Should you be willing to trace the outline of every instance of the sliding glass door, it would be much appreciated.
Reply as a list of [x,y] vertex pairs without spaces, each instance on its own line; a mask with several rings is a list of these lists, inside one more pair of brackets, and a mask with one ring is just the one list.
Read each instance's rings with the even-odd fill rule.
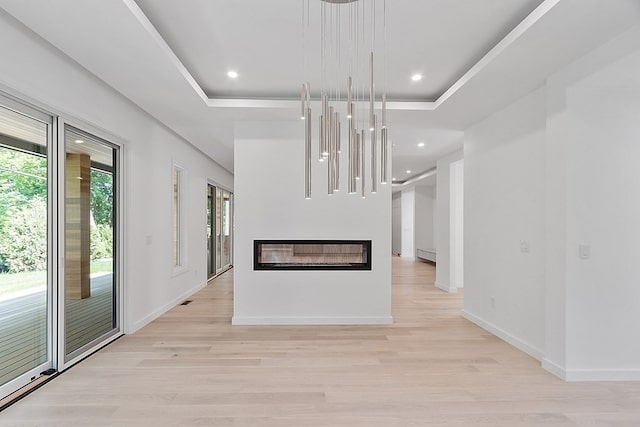
[[212,277],[230,267],[232,263],[232,245],[233,237],[232,214],[232,193],[208,184],[207,187],[207,255],[208,277]]
[[223,190],[222,195],[222,228],[221,232],[222,238],[222,267],[226,268],[230,266],[232,262],[232,209],[232,193]]
[[216,246],[215,233],[216,231],[214,214],[216,205],[216,189],[213,185],[209,184],[207,186],[207,275],[209,279],[216,274],[216,254],[215,250]]
[[0,95],[0,399],[28,384],[42,375],[65,369],[95,349],[121,334],[119,263],[119,217],[120,147],[89,133],[63,123],[65,119],[57,118]]
[[64,202],[65,206],[64,227],[65,231],[64,248],[65,257],[64,274],[64,354],[66,362],[119,332],[117,272],[117,199],[116,194],[118,170],[118,147],[93,135],[67,125],[64,130],[65,156],[65,185]]
[[50,164],[53,118],[4,98],[0,98],[0,398],[24,385],[53,365],[52,314],[53,289],[51,276],[50,239],[51,232],[50,185]]

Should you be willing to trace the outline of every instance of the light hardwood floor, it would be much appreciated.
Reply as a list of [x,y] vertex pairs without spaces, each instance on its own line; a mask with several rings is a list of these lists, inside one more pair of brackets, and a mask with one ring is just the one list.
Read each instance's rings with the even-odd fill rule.
[[640,426],[640,383],[565,383],[541,369],[538,362],[460,317],[462,294],[448,295],[434,288],[434,266],[393,258],[393,326],[231,326],[232,302],[232,270],[192,297],[192,304],[176,307],[134,335],[124,337],[67,372],[0,414],[0,426],[178,426],[201,425],[240,426],[553,426]]

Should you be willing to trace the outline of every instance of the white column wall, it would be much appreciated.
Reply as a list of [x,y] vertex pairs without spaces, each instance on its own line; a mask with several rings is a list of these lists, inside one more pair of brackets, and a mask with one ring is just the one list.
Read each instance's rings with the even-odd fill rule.
[[433,186],[417,185],[415,189],[415,249],[434,249],[434,190]]
[[402,218],[401,195],[400,191],[392,194],[392,254],[397,255],[401,253],[402,231]]
[[450,267],[450,286],[458,289],[463,288],[464,282],[464,160],[459,160],[451,165],[450,172],[451,193],[450,202]]
[[465,199],[464,239],[465,261],[465,316],[535,357],[541,358],[543,353],[545,321],[544,302],[545,297],[544,276],[545,250],[545,196],[544,189],[546,105],[543,87],[468,130],[465,135],[465,166],[464,177]]
[[415,206],[415,187],[401,190],[401,257],[404,258],[415,259],[415,237],[416,229]]
[[[132,333],[202,287],[206,284],[206,181],[210,180],[232,190],[234,177],[212,160],[143,111],[134,104],[5,13],[0,10],[0,50],[2,54],[0,80],[0,89],[23,100],[27,100],[55,115],[60,114],[86,124],[86,130],[100,130],[103,135],[111,135],[124,143],[124,165],[125,191],[124,218],[125,236],[124,295],[125,333]],[[187,173],[185,211],[187,264],[181,275],[172,276],[172,166],[174,162],[183,166]]]
[[435,206],[435,230],[434,235],[436,251],[436,278],[435,285],[440,289],[450,292],[455,292],[457,288],[451,282],[450,265],[451,239],[451,193],[452,189],[451,184],[451,165],[454,163],[463,159],[463,149],[448,155],[437,161],[437,175],[436,192],[437,196]]
[[[378,324],[391,323],[391,185],[379,185],[377,194],[368,194],[364,200],[358,195],[347,194],[344,178],[341,191],[331,196],[327,195],[326,164],[313,160],[311,200],[304,199],[304,149],[302,123],[297,122],[242,123],[236,130],[235,153],[235,206],[234,285],[234,324]],[[253,241],[257,239],[343,239],[372,240],[372,271],[253,271]],[[343,155],[341,162],[341,176],[346,179],[348,163]]]
[[[567,109],[569,113],[569,134],[570,154],[568,167],[567,242],[567,336],[567,378],[572,379],[592,378],[599,379],[640,379],[640,329],[630,326],[640,324],[640,274],[637,257],[637,243],[640,239],[640,169],[638,165],[640,146],[638,139],[640,132],[640,80],[636,77],[640,72],[640,52],[567,90]],[[587,245],[589,254],[580,256],[580,245]],[[629,80],[622,76],[626,72],[636,73]]]

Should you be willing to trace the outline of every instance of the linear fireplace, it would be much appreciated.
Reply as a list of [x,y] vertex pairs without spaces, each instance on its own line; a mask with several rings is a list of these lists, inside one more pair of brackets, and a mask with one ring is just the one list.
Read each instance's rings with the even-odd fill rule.
[[371,270],[371,240],[254,240],[254,270]]

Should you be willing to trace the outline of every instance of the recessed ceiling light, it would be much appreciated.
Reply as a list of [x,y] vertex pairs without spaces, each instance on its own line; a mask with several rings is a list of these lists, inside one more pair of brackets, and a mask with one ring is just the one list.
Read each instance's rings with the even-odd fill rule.
[[423,78],[422,74],[414,74],[411,76],[411,80],[415,82],[415,81],[419,81]]
[[78,139],[74,141],[75,143],[80,144],[84,143],[84,141],[79,139]]
[[406,173],[409,174],[411,173],[411,170],[407,170]]
[[425,143],[424,142],[420,142],[416,145],[419,147],[424,147],[425,145]]
[[235,71],[231,70],[227,72],[227,76],[232,79],[236,79],[238,77],[238,73]]

